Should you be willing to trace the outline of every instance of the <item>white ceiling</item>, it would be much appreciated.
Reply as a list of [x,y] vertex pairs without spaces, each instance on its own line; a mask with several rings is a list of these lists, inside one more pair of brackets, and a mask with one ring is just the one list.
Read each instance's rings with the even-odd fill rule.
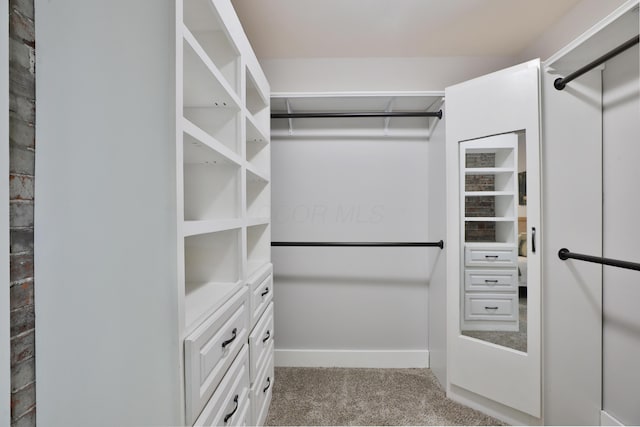
[[517,54],[539,37],[551,25],[581,0],[231,0],[258,58],[368,57],[403,57],[489,55],[505,56]]

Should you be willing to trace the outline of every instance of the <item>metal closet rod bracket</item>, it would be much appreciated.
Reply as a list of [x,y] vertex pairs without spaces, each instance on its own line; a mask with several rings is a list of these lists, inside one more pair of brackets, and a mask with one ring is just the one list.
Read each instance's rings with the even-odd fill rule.
[[441,120],[443,115],[442,110],[434,112],[422,111],[400,111],[378,112],[307,112],[297,113],[271,112],[271,119],[284,119],[307,118],[359,118],[382,117],[436,117]]

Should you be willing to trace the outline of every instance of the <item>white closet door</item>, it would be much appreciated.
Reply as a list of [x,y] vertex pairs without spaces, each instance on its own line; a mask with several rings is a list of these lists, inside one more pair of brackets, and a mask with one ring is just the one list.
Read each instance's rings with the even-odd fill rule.
[[[489,411],[493,407],[495,413],[519,423],[532,423],[541,416],[540,276],[539,149],[539,61],[535,60],[451,87],[446,89],[447,117],[447,248],[447,319],[449,396]],[[461,142],[475,140],[492,140],[488,136],[513,134],[524,135],[526,142],[527,184],[526,207],[528,253],[527,314],[526,352],[469,336],[461,325],[465,315],[463,311],[465,278],[463,274],[465,252],[461,242],[468,241],[462,233],[460,222],[463,218],[461,193],[466,187],[459,171]],[[532,247],[532,231],[535,227],[536,232],[536,251]],[[503,242],[498,236],[496,242]]]
[[[640,181],[640,169],[637,164],[640,157],[640,124],[638,120],[640,113],[639,52],[637,47],[625,52],[607,63],[603,76],[603,256],[633,262],[640,262],[640,229],[638,222],[638,212],[640,208],[640,190],[636,187]],[[640,300],[640,272],[607,266],[603,266],[603,410],[626,425],[640,425],[640,311],[638,307]]]

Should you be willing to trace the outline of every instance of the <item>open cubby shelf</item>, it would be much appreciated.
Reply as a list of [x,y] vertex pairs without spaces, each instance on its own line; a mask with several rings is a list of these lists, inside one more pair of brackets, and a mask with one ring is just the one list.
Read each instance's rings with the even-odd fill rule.
[[183,18],[185,29],[198,43],[207,57],[218,69],[232,90],[234,94],[238,95],[240,86],[240,52],[230,36],[218,13],[212,5],[210,0],[184,0],[184,14]]
[[227,82],[221,72],[209,58],[205,51],[192,34],[185,27],[184,32],[183,55],[183,71],[184,75],[183,84],[183,94],[185,106],[196,107],[231,107],[240,108],[240,102],[232,87]]
[[182,120],[184,151],[184,156],[183,161],[187,163],[199,163],[207,161],[219,162],[223,163],[226,162],[235,164],[239,166],[242,164],[242,160],[235,151],[184,117]]
[[465,242],[505,243],[516,244],[515,235],[514,221],[488,219],[484,221],[479,221],[474,219],[473,221],[465,220],[465,230],[464,228]]
[[187,325],[204,315],[210,309],[215,306],[222,296],[233,290],[242,279],[241,264],[241,228],[186,237],[184,239],[185,285],[185,317]]
[[268,97],[259,89],[252,74],[251,70],[247,66],[246,73],[246,106],[247,110],[255,121],[257,127],[261,129],[268,129],[270,118],[269,109],[270,103]]
[[185,163],[184,168],[184,221],[199,220],[232,219],[241,217],[240,202],[240,176],[241,168],[234,164],[224,163],[217,164]]
[[247,182],[258,182],[269,183],[269,177],[266,172],[258,169],[251,163],[247,163],[246,167],[247,171]]
[[251,180],[247,179],[246,197],[247,217],[252,218],[268,218],[270,215],[270,186],[269,182],[261,180]]
[[249,276],[255,272],[258,268],[270,262],[271,242],[270,224],[261,224],[259,225],[251,226],[247,227],[247,276]]
[[183,222],[183,236],[186,237],[223,231],[239,228],[243,225],[244,221],[241,219],[228,219],[224,220],[188,220]]
[[255,121],[251,115],[247,115],[246,126],[246,138],[247,144],[261,144],[265,145],[269,143],[269,137],[260,129],[258,125]]

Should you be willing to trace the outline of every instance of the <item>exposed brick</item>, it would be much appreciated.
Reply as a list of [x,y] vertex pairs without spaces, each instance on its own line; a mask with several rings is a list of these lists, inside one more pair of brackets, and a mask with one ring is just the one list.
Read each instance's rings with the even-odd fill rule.
[[10,323],[11,337],[27,331],[35,328],[35,314],[33,305],[27,305],[10,312],[11,325]]
[[34,48],[26,44],[22,40],[9,39],[9,54],[10,60],[14,67],[16,72],[27,73],[25,77],[35,84],[35,52]]
[[28,148],[21,146],[10,144],[10,173],[16,173],[33,175],[35,171],[35,152],[33,148]]
[[34,203],[29,201],[25,202],[21,201],[11,201],[10,204],[10,227],[33,227],[34,215]]
[[10,254],[10,281],[13,282],[19,281],[30,278],[34,277],[34,257],[33,253],[26,252],[28,253],[14,254]]
[[15,420],[12,420],[11,427],[32,427],[36,425],[36,410],[34,406],[33,408],[28,411],[19,418]]
[[21,13],[28,18],[32,20],[34,19],[34,0],[10,0],[9,2],[10,10],[17,10]]
[[34,200],[34,177],[29,175],[15,174],[10,174],[10,200]]
[[26,360],[34,357],[35,351],[35,334],[33,330],[11,337],[11,367]]
[[16,40],[21,40],[35,47],[35,27],[33,18],[28,16],[28,14],[33,12],[29,9],[26,11],[20,10],[19,5],[15,5],[16,7],[11,8],[9,19],[9,29],[10,37]]
[[11,407],[12,419],[17,419],[24,415],[35,407],[36,399],[36,391],[35,382],[28,385],[15,392],[11,393]]
[[13,253],[29,252],[33,252],[34,248],[34,230],[30,228],[14,228],[10,230],[10,252]]
[[11,391],[14,392],[22,388],[35,381],[35,358],[31,358],[17,364],[11,368],[11,376],[12,378]]
[[35,126],[20,119],[11,114],[10,117],[10,125],[9,130],[10,142],[14,145],[33,149],[35,146]]
[[35,75],[29,71],[29,69],[24,67],[15,61],[10,61],[9,68],[10,93],[29,99],[35,99]]
[[34,0],[9,0],[9,90],[10,136],[9,140],[10,200],[10,246],[11,250],[10,265],[12,283],[10,289],[11,327],[11,409],[12,427],[32,427],[36,425],[35,347],[33,260],[34,189],[35,159],[35,110],[36,82]]
[[12,284],[10,288],[10,310],[15,310],[22,307],[34,304],[34,292],[33,279],[27,279],[27,280],[20,282]]
[[25,98],[12,93],[9,99],[9,105],[10,113],[20,120],[21,120],[32,125],[35,121],[35,102],[31,99]]

